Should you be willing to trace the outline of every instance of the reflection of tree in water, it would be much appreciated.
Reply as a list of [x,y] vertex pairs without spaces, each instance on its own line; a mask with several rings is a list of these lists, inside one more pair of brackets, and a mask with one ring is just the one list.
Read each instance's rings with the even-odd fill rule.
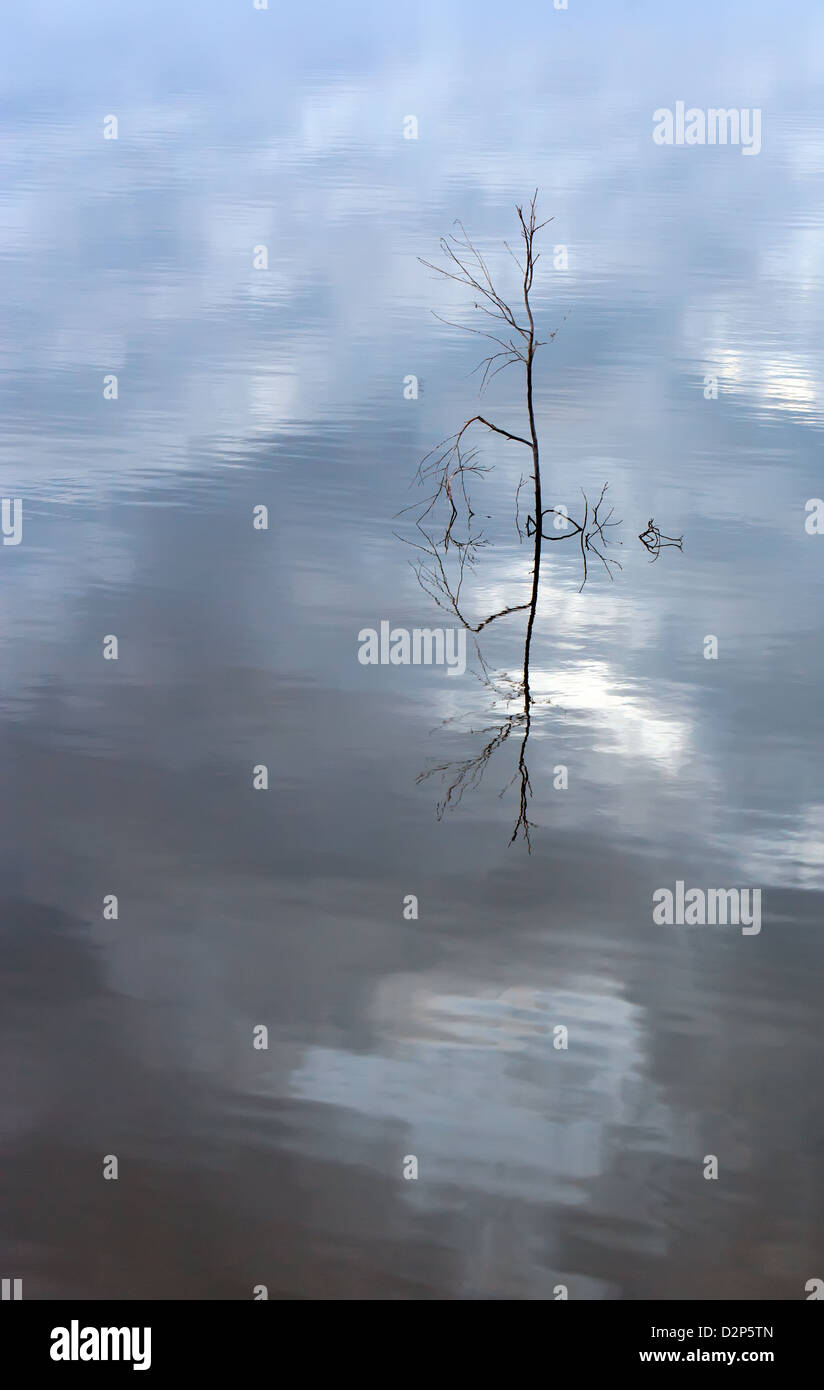
[[[622,524],[605,511],[606,482],[593,507],[583,491],[583,514],[578,522],[561,507],[544,508],[539,443],[533,404],[533,362],[538,349],[554,339],[557,329],[545,341],[537,338],[530,295],[539,254],[534,249],[535,237],[546,224],[536,222],[536,192],[527,210],[517,207],[521,246],[521,260],[504,244],[520,273],[523,309],[514,310],[498,291],[484,258],[458,222],[459,234],[440,239],[445,267],[422,261],[430,270],[473,291],[474,305],[490,322],[485,328],[453,325],[492,342],[493,350],[482,360],[481,393],[492,378],[509,366],[520,364],[524,370],[526,425],[521,435],[476,414],[422,459],[416,479],[430,494],[413,508],[419,540],[408,543],[421,553],[414,566],[420,585],[432,598],[475,636],[499,619],[521,611],[527,614],[522,670],[519,679],[490,673],[478,649],[482,683],[498,700],[516,708],[501,720],[469,732],[486,740],[475,757],[443,763],[421,774],[418,781],[440,774],[447,789],[438,805],[438,816],[461,802],[464,792],[479,785],[493,756],[512,738],[519,743],[516,772],[508,785],[519,784],[519,811],[510,843],[521,835],[531,850],[528,808],[532,792],[526,758],[534,701],[530,688],[530,656],[538,598],[543,542],[577,541],[582,563],[581,591],[588,580],[590,557],[597,557],[611,580],[620,563],[606,552],[612,542],[606,532]],[[466,437],[476,425],[530,451],[533,468],[528,479],[522,476],[515,493],[515,525],[520,540],[532,539],[533,551],[530,598],[524,603],[508,605],[473,624],[464,612],[464,588],[488,542],[482,530],[477,528],[468,485],[490,469],[478,462],[478,448],[467,445]],[[664,546],[682,547],[682,539],[664,536],[651,519],[639,538],[655,560]],[[532,484],[532,509],[522,529],[520,522],[520,494],[529,480]],[[550,515],[557,534],[545,532]]]
[[494,754],[514,735],[516,741],[520,738],[516,771],[501,793],[502,797],[515,781],[519,786],[519,812],[510,843],[522,834],[529,849],[531,847],[528,805],[532,790],[526,759],[526,750],[531,728],[533,700],[529,682],[529,661],[532,627],[531,622],[527,628],[522,675],[517,680],[501,673],[490,675],[478,650],[484,687],[491,691],[495,699],[508,704],[517,703],[517,708],[500,721],[481,728],[470,728],[469,735],[488,738],[476,755],[465,759],[444,762],[421,773],[417,779],[418,783],[440,774],[446,790],[437,807],[438,820],[450,808],[460,803],[465,791],[479,786],[488,765]]

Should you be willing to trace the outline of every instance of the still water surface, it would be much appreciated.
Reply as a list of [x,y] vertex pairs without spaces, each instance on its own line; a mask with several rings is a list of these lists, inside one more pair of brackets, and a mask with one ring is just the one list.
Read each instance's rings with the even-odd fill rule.
[[[572,1299],[798,1298],[822,1268],[821,986],[824,799],[821,792],[823,539],[805,534],[805,502],[821,493],[824,231],[824,15],[816,3],[696,5],[524,3],[521,19],[492,5],[253,7],[41,1],[5,21],[0,198],[1,495],[24,500],[23,543],[0,550],[0,718],[2,1267],[33,1298],[248,1298],[263,1283],[271,1298],[552,1299],[562,1283]],[[515,740],[490,758],[481,784],[438,820],[439,764],[472,757],[496,710],[471,670],[358,664],[359,629],[449,623],[415,581],[403,516],[419,458],[479,409],[519,431],[523,407],[515,372],[499,376],[478,405],[477,344],[429,313],[468,322],[466,300],[420,266],[460,216],[511,289],[515,206],[538,188],[547,226],[533,296],[540,329],[559,332],[535,366],[547,506],[609,488],[624,542],[614,583],[594,569],[583,592],[573,549],[546,546],[531,657],[531,853],[519,836]],[[505,441],[483,438],[479,497],[492,541],[472,579],[475,617],[528,597],[529,555],[511,524],[521,461]],[[763,151],[654,145],[652,111],[677,102],[763,109]],[[651,895],[675,884],[763,889],[763,931],[654,926]],[[517,675],[524,621],[516,614],[490,628],[481,653],[493,671]],[[685,542],[652,565],[636,538],[650,518]],[[269,507],[269,531],[252,530],[252,507]],[[102,1180],[104,1155],[119,1157],[118,1182]],[[269,792],[252,789],[257,764],[269,766]],[[118,895],[118,921],[102,919],[104,895]],[[107,634],[119,636],[118,662],[101,658]],[[407,114],[419,117],[418,141],[402,139]],[[118,114],[118,141],[101,137],[109,113]]]

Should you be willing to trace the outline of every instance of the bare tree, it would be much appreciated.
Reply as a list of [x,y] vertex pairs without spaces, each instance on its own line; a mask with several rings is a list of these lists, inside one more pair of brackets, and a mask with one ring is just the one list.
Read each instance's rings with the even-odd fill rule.
[[[516,209],[521,235],[521,260],[505,245],[521,274],[523,310],[516,313],[498,292],[484,258],[459,221],[459,234],[440,239],[446,262],[444,267],[422,259],[421,263],[442,277],[469,288],[476,297],[473,305],[496,326],[481,328],[450,324],[492,342],[496,347],[476,367],[482,370],[481,393],[491,379],[508,366],[520,364],[525,372],[526,428],[520,435],[478,414],[467,420],[456,433],[444,440],[421,461],[416,480],[434,488],[422,504],[416,504],[416,523],[424,542],[418,546],[428,558],[417,563],[418,578],[439,604],[448,608],[472,631],[478,631],[500,616],[534,607],[529,603],[512,605],[472,625],[460,610],[460,595],[467,567],[473,568],[480,548],[486,544],[482,531],[475,531],[467,480],[489,470],[477,462],[477,449],[466,447],[465,436],[476,425],[530,451],[532,458],[533,505],[536,517],[542,515],[542,487],[539,443],[534,410],[534,358],[538,348],[555,339],[557,329],[544,341],[537,337],[530,296],[539,255],[535,249],[535,237],[548,222],[536,222],[537,190],[526,212],[520,206]],[[542,535],[536,534],[533,556],[532,593],[537,596],[540,573]],[[453,581],[447,574],[447,561],[455,559],[457,576]],[[436,517],[441,505],[446,510],[443,525],[438,527]],[[465,528],[465,534],[457,535],[458,528]]]
[[[588,579],[590,555],[597,556],[611,580],[621,563],[605,553],[611,541],[606,532],[618,525],[611,508],[604,516],[605,482],[593,508],[583,490],[584,512],[580,523],[560,507],[544,508],[539,442],[534,409],[534,359],[539,348],[555,340],[557,329],[542,341],[537,336],[531,299],[535,268],[541,257],[534,247],[537,234],[553,219],[537,222],[537,189],[527,209],[516,207],[520,234],[520,258],[504,243],[521,276],[522,308],[514,309],[498,291],[484,257],[459,221],[457,234],[441,238],[444,266],[419,258],[427,269],[472,291],[474,307],[491,322],[482,328],[458,324],[434,314],[440,321],[492,342],[493,348],[474,370],[481,370],[480,394],[495,376],[509,366],[520,366],[524,372],[525,424],[519,434],[477,413],[426,455],[418,467],[415,482],[430,489],[423,501],[402,510],[414,512],[419,541],[399,537],[422,554],[413,564],[420,584],[438,605],[453,613],[460,623],[475,636],[499,619],[521,611],[527,613],[522,672],[518,680],[491,676],[478,652],[485,686],[518,707],[498,723],[469,731],[486,739],[476,756],[431,767],[418,781],[439,773],[447,785],[437,815],[460,802],[465,790],[478,786],[493,755],[517,732],[521,739],[514,781],[519,782],[520,804],[512,841],[521,833],[530,849],[528,806],[532,791],[526,759],[533,704],[529,674],[531,647],[538,602],[543,541],[553,542],[577,538],[583,565],[582,590]],[[464,610],[463,586],[488,542],[482,530],[476,527],[469,486],[490,469],[478,461],[478,448],[466,441],[476,425],[531,453],[532,508],[523,530],[520,523],[520,494],[528,479],[522,475],[515,492],[515,525],[520,540],[533,540],[530,595],[527,601],[509,604],[473,623]],[[681,545],[681,540],[662,536],[651,520],[639,538],[655,559],[662,545]],[[545,534],[544,517],[564,516],[564,534]]]

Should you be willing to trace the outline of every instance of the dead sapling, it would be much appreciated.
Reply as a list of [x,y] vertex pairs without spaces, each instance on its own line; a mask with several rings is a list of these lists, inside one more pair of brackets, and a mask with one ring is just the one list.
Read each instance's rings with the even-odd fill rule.
[[[476,529],[468,483],[490,469],[477,462],[477,448],[467,448],[467,433],[478,426],[531,453],[534,514],[541,514],[542,496],[539,443],[534,409],[533,366],[536,351],[554,339],[557,329],[542,341],[537,335],[531,301],[534,273],[541,254],[535,250],[535,237],[552,219],[538,223],[536,212],[537,190],[527,209],[516,207],[521,239],[520,260],[506,242],[504,246],[520,271],[522,308],[514,309],[497,289],[484,256],[470,238],[461,222],[457,222],[458,233],[440,239],[446,265],[438,265],[420,258],[423,265],[445,279],[453,281],[472,291],[474,307],[490,321],[483,329],[455,323],[435,313],[439,321],[490,341],[494,348],[475,368],[481,371],[480,393],[506,366],[520,366],[524,372],[525,426],[520,434],[478,414],[465,421],[458,431],[444,440],[421,461],[415,481],[432,489],[424,501],[404,510],[416,510],[416,524],[422,543],[409,542],[425,556],[414,564],[421,584],[441,606],[451,610],[468,629],[476,632],[498,618],[531,608],[529,603],[511,604],[473,625],[461,609],[461,591],[467,571],[475,566],[479,551],[487,542],[482,530]],[[537,594],[541,556],[541,537],[536,535],[533,556],[532,587]]]

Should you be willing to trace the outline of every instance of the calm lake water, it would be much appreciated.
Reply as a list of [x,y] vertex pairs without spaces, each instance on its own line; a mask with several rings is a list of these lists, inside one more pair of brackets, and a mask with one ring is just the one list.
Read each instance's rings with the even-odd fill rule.
[[[249,1299],[261,1284],[273,1298],[556,1299],[799,1299],[824,1269],[822,1241],[822,636],[824,539],[804,527],[822,483],[824,208],[824,13],[817,3],[651,3],[526,0],[519,14],[481,3],[293,7],[40,0],[4,18],[0,218],[1,496],[22,501],[22,542],[0,550],[2,854],[0,1272],[23,1279],[24,1298]],[[532,297],[541,336],[535,387],[546,503],[577,513],[608,481],[622,571],[593,566],[584,591],[574,545],[546,545],[531,654],[530,845],[518,834],[517,739],[503,740],[477,784],[439,818],[440,766],[474,759],[501,724],[470,640],[467,670],[358,662],[362,628],[455,626],[418,583],[410,562],[415,469],[425,452],[479,411],[518,434],[524,428],[522,379],[506,371],[478,398],[480,341],[439,320],[474,324],[470,297],[420,266],[459,217],[514,294],[515,207],[536,189],[546,218]],[[464,592],[472,620],[528,597],[530,552],[513,527],[519,448],[480,430],[475,507],[490,539]],[[676,885],[762,890],[762,930],[655,924],[652,894]],[[762,148],[656,145],[652,112],[678,103],[763,112]],[[525,639],[522,613],[481,634],[486,668],[517,679]],[[685,544],[651,559],[636,538],[650,519]]]

